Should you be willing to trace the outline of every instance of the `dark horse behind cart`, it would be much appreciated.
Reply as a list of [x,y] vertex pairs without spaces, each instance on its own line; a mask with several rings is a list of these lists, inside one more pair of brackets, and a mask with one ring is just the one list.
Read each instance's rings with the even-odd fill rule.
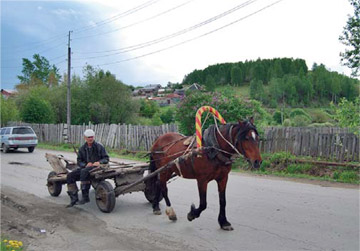
[[[259,150],[259,136],[253,121],[252,117],[249,121],[239,121],[238,123],[222,125],[218,127],[215,125],[210,126],[204,133],[202,148],[195,148],[195,137],[186,137],[177,133],[168,133],[161,136],[155,141],[151,149],[150,160],[150,171],[153,172],[157,169],[163,169],[159,174],[157,179],[155,197],[153,201],[153,210],[154,214],[160,214],[159,201],[163,196],[167,205],[166,212],[170,220],[176,221],[177,217],[172,207],[168,196],[167,181],[171,178],[174,173],[184,178],[197,180],[200,202],[198,209],[193,203],[187,217],[190,222],[199,217],[202,211],[206,209],[207,205],[206,199],[207,185],[210,181],[215,180],[218,186],[220,209],[218,220],[221,228],[225,230],[234,230],[226,216],[226,188],[228,177],[232,164],[232,156],[236,154],[240,154],[244,156],[254,168],[258,168],[261,164],[262,160]],[[169,167],[164,169],[163,166]]]

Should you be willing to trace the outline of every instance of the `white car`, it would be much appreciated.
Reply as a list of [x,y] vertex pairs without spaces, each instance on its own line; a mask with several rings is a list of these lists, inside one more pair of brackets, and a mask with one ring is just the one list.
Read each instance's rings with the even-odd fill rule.
[[38,143],[38,139],[35,133],[31,127],[27,126],[16,126],[12,127],[5,127],[0,129],[1,145],[1,147],[4,153],[8,153],[11,148],[15,150],[19,148],[28,148],[29,153],[33,152]]

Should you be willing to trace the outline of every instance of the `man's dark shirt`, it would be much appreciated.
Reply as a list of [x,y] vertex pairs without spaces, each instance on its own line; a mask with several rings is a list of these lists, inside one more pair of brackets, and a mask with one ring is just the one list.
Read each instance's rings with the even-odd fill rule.
[[77,161],[78,166],[82,168],[86,166],[89,162],[93,163],[96,162],[100,162],[100,164],[107,164],[109,161],[109,157],[105,149],[101,144],[94,141],[91,147],[89,147],[87,143],[86,143],[80,147],[78,154]]

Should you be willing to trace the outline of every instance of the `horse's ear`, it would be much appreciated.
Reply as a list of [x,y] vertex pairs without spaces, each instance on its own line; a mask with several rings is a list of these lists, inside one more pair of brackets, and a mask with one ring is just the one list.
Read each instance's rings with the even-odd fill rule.
[[244,123],[242,120],[238,120],[238,124],[241,125],[245,124]]
[[249,120],[251,124],[254,124],[254,117],[252,116]]

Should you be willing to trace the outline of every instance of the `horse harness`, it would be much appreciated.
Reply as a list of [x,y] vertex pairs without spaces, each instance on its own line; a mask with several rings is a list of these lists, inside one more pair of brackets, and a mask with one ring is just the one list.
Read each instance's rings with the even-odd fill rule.
[[[203,140],[204,146],[209,148],[205,151],[210,159],[214,159],[217,158],[217,160],[226,165],[232,164],[233,162],[231,158],[233,153],[228,152],[221,150],[216,135],[216,130],[217,130],[215,125],[212,125],[204,131],[204,135]],[[236,148],[240,141],[244,138],[246,134],[249,130],[254,130],[257,136],[258,133],[254,125],[247,121],[245,125],[245,128],[241,129],[236,133],[235,140],[233,140],[232,133],[233,128],[238,124],[228,124],[224,125],[226,128],[226,133],[230,142],[226,142]],[[241,154],[246,158],[245,152],[240,144],[239,150]]]
[[[203,143],[204,149],[206,154],[210,160],[215,160],[226,166],[231,164],[234,162],[231,158],[234,153],[227,152],[221,149],[217,139],[216,134],[217,129],[215,125],[211,125],[204,131],[203,138]],[[181,177],[183,176],[181,171],[181,167],[190,156],[191,164],[191,169],[194,173],[194,161],[198,153],[191,153],[191,149],[193,149],[196,147],[195,142],[195,136],[190,136],[184,141],[184,145],[188,146],[186,150],[184,151],[182,156],[180,156],[175,160],[175,164],[178,170]],[[258,133],[254,125],[246,121],[245,128],[241,129],[236,133],[235,140],[233,140],[232,135],[232,130],[238,124],[230,124],[222,125],[226,127],[226,131],[227,137],[229,141],[228,144],[232,144],[232,147],[237,147],[240,141],[244,138],[246,134],[249,130],[254,130],[257,136]],[[154,151],[154,153],[163,153],[170,149],[174,145],[178,142],[184,139],[179,139],[174,141],[167,144],[168,148],[166,151]],[[246,158],[245,153],[241,145],[239,149],[241,154]]]

